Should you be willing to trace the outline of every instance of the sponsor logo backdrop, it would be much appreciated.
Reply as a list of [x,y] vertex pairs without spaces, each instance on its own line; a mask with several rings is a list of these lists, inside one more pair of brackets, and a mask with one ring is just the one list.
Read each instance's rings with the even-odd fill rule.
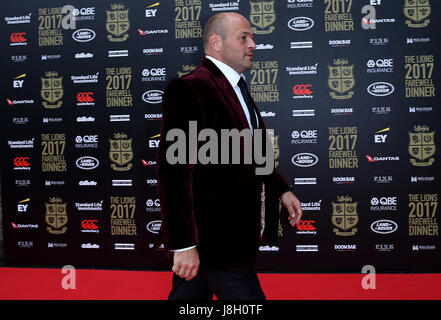
[[260,244],[257,266],[260,270],[295,271],[358,270],[368,263],[380,270],[441,270],[440,213],[440,61],[439,16],[441,12],[439,1],[419,0],[313,0],[234,1],[212,0],[134,1],[71,1],[25,1],[17,0],[2,5],[0,36],[2,73],[1,80],[1,158],[5,263],[16,265],[62,265],[116,267],[162,268],[168,265],[163,252],[154,249],[161,223],[155,166],[155,156],[159,141],[163,89],[170,80],[191,72],[203,58],[202,37],[203,23],[214,13],[230,11],[241,13],[251,21],[257,46],[253,68],[246,72],[248,86],[269,128],[273,128],[276,166],[293,185],[296,193],[303,202],[304,216],[295,228],[288,227],[286,212],[281,212],[278,242]]

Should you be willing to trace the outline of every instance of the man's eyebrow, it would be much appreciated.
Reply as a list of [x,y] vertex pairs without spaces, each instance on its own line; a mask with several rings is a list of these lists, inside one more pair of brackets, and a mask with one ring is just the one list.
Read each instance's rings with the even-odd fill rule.
[[251,32],[245,31],[240,31],[240,34],[242,34],[254,36],[255,35]]

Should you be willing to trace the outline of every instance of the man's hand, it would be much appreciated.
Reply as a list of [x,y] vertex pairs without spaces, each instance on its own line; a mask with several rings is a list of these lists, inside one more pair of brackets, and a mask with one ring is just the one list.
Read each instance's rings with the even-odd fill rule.
[[290,192],[285,192],[281,197],[282,204],[287,208],[289,215],[289,216],[288,220],[292,227],[297,224],[300,220],[302,216],[302,212],[301,203],[298,199],[293,193],[289,191]]
[[188,281],[196,277],[200,263],[197,248],[193,248],[188,250],[178,252],[174,252],[174,260],[173,258],[174,264],[172,270],[178,277],[184,278]]

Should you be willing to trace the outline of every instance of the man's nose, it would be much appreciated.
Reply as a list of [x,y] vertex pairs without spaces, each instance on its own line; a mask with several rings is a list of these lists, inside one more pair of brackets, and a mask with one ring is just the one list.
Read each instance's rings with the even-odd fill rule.
[[251,37],[248,44],[248,46],[251,50],[255,50],[256,49],[256,45],[253,39]]

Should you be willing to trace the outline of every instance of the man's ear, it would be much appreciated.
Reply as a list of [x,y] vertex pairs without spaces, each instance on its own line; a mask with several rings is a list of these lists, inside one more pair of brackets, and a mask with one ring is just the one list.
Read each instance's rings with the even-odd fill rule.
[[217,52],[221,51],[222,45],[222,40],[220,36],[215,33],[213,33],[209,39],[209,44],[211,48]]

